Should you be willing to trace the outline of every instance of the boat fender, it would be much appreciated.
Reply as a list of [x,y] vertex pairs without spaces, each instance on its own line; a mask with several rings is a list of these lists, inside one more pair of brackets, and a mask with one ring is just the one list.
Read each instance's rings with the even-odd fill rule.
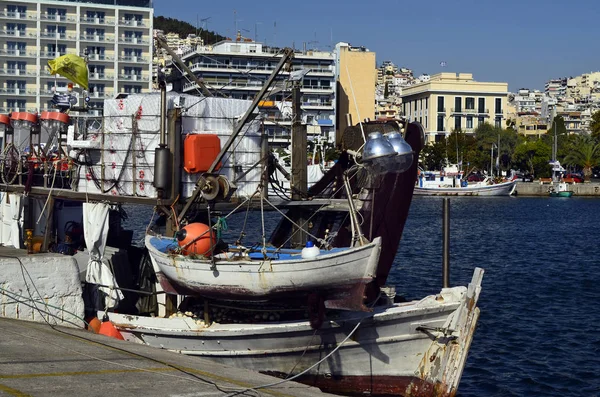
[[124,337],[122,335],[108,318],[109,317],[105,314],[103,318],[102,323],[98,332],[98,334],[104,335],[110,337],[121,340],[124,340]]
[[320,250],[316,245],[315,247],[313,241],[309,241],[306,243],[306,247],[303,248],[301,253],[301,257],[304,259],[310,259],[315,258],[320,255]]

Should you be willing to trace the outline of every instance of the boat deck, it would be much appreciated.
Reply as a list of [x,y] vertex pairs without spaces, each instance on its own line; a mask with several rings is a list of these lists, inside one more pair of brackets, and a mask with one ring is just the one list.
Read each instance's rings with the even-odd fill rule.
[[[0,344],[2,352],[0,363],[0,396],[103,396],[108,395],[131,396],[223,396],[238,391],[280,381],[279,379],[253,372],[248,369],[233,368],[204,360],[142,345],[113,339],[82,330],[51,326],[32,322],[0,318]],[[328,396],[318,389],[292,382],[286,382],[271,388],[242,393],[238,395],[311,396]]]

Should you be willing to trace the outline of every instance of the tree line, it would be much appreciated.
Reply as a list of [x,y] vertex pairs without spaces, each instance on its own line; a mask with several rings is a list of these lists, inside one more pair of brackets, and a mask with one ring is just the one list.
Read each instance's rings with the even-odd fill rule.
[[185,38],[190,34],[194,34],[202,38],[205,44],[212,44],[226,39],[227,38],[212,31],[205,30],[199,27],[194,26],[187,22],[172,18],[166,18],[162,16],[154,16],[154,29],[162,30],[165,33],[177,33],[180,38]]
[[556,160],[573,171],[581,171],[588,181],[594,168],[600,165],[600,110],[592,115],[589,134],[568,134],[562,116],[555,117],[551,125],[553,126],[547,133],[539,137],[522,135],[515,130],[512,122],[507,122],[507,128],[495,127],[488,123],[478,126],[473,134],[467,134],[459,129],[455,130],[446,138],[425,147],[419,158],[420,166],[427,170],[439,170],[447,163],[461,164],[467,174],[478,171],[489,172],[493,168],[497,176],[501,171],[518,170],[529,173],[537,177],[551,177],[551,167],[549,163],[553,156],[554,128],[556,128],[557,146]]

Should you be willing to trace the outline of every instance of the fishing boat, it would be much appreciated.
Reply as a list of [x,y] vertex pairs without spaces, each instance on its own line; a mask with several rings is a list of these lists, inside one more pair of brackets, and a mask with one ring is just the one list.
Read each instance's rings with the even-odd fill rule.
[[[127,340],[202,358],[229,365],[252,369],[268,374],[313,385],[330,392],[351,395],[454,396],[458,388],[479,314],[478,302],[483,271],[477,268],[468,287],[443,288],[439,294],[428,296],[420,300],[402,303],[393,303],[393,299],[380,299],[370,312],[357,312],[341,311],[328,314],[322,326],[315,331],[306,319],[274,320],[267,320],[239,323],[228,320],[212,323],[207,328],[202,311],[195,315],[167,318],[156,318],[110,313],[111,320]],[[230,311],[227,316],[237,317]]]
[[516,188],[516,179],[495,183],[492,177],[486,177],[483,181],[473,182],[467,182],[464,178],[464,173],[458,169],[458,165],[452,164],[443,167],[442,171],[433,172],[427,171],[420,171],[417,179],[414,195],[437,196],[507,196],[512,194]]
[[[6,201],[2,220],[11,220],[16,231],[8,236],[19,247],[21,227],[29,224],[24,244],[32,250],[35,236],[41,236],[41,250],[47,250],[52,241],[62,240],[55,248],[66,252],[86,244],[89,256],[85,282],[105,293],[99,305],[85,301],[85,307],[108,309],[97,313],[101,319],[106,313],[119,331],[129,340],[225,363],[308,383],[335,393],[418,396],[455,396],[480,312],[477,306],[483,271],[476,268],[470,285],[447,288],[417,301],[401,302],[387,283],[415,191],[418,156],[424,145],[424,130],[419,123],[403,121],[359,123],[342,132],[340,159],[309,189],[306,176],[306,133],[297,114],[293,119],[291,197],[277,200],[268,197],[269,165],[266,133],[261,135],[255,110],[293,54],[293,50],[285,49],[276,68],[252,101],[205,96],[201,98],[166,92],[166,81],[160,80],[160,94],[137,95],[105,101],[102,123],[78,123],[72,131],[69,119],[48,117],[41,121],[16,114],[5,134],[9,139],[1,163]],[[161,221],[148,226],[144,242],[149,258],[139,272],[138,293],[165,297],[160,309],[140,310],[137,304],[124,305],[132,289],[117,280],[127,270],[108,265],[106,245],[114,244],[133,249],[120,227],[119,214],[113,206],[122,203],[152,204]],[[260,241],[245,245],[245,221],[237,241],[223,241],[218,235],[225,218],[242,211],[260,211],[262,224]],[[32,157],[41,144],[39,125],[52,127],[46,147],[56,147],[56,156]],[[265,209],[281,216],[270,237],[265,232]],[[294,109],[300,109],[300,80],[290,80]],[[24,153],[19,140],[27,139],[34,150]],[[204,233],[190,230],[199,223],[205,226]],[[20,198],[27,202],[27,211],[23,211]]]
[[216,258],[197,259],[175,253],[179,246],[170,238],[148,235],[146,239],[146,246],[153,262],[157,269],[157,276],[168,292],[184,295],[198,295],[217,299],[222,298],[230,300],[260,300],[314,293],[322,293],[326,302],[332,296],[341,294],[359,293],[358,301],[362,302],[362,292],[366,284],[373,281],[378,263],[381,246],[381,238],[376,238],[370,243],[357,247],[336,248],[322,252],[315,246],[316,252],[309,245],[308,249],[271,249],[263,251],[236,247],[218,254]]

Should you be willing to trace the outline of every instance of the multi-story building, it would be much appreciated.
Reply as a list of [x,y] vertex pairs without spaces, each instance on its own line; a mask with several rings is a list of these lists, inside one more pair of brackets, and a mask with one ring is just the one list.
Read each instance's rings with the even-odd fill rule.
[[[204,82],[209,90],[228,97],[242,99],[252,99],[259,91],[280,60],[281,56],[279,49],[268,47],[258,42],[243,40],[226,40],[211,46],[198,46],[183,53],[180,57],[190,68],[193,73]],[[303,122],[307,124],[307,133],[311,136],[321,135],[327,137],[331,143],[335,138],[336,105],[335,100],[335,58],[333,53],[316,51],[297,51],[294,55],[292,63],[292,71],[304,70],[307,72],[301,83]],[[291,108],[291,84],[285,80],[290,73],[284,71],[278,76],[277,91],[262,103],[263,112],[266,116],[264,126],[272,141],[283,144],[289,143],[292,118],[288,115]],[[190,94],[197,93],[197,84],[178,71],[172,71],[173,90]]]
[[414,80],[412,70],[405,68],[398,68],[395,64],[390,61],[384,61],[377,71],[376,103],[375,116],[377,119],[388,118],[396,118],[400,116],[401,110],[401,102],[402,89],[410,85]]
[[89,1],[65,0],[61,1],[43,0],[0,0],[0,114],[15,111],[34,112],[52,108],[50,101],[56,89],[67,87],[68,80],[62,77],[50,75],[46,66],[48,61],[66,54],[73,54],[88,57],[90,103],[91,107],[102,107],[103,100],[121,93],[133,93],[149,91],[151,84],[153,7],[151,0],[133,0]]
[[376,65],[376,54],[363,47],[355,47],[345,43],[337,43],[336,48],[337,103],[337,112],[338,142],[343,132],[348,125],[347,115],[349,115],[353,125],[364,119],[375,119],[375,93],[377,76]]
[[402,102],[403,113],[409,120],[421,122],[426,132],[428,142],[442,140],[455,130],[460,130],[467,133],[473,133],[478,126],[486,122],[499,127],[504,127],[504,121],[507,117],[506,110],[508,91],[508,84],[495,82],[476,82],[470,73],[440,73],[430,76],[429,80],[411,86],[403,89]]

